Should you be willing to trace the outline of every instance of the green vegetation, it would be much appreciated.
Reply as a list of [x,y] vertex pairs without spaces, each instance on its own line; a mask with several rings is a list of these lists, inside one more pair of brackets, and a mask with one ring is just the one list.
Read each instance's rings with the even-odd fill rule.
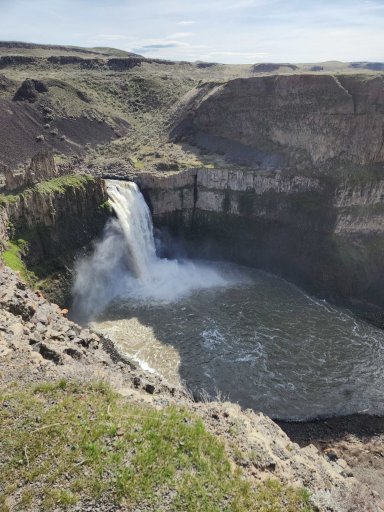
[[36,283],[37,278],[34,273],[28,270],[22,258],[22,254],[26,249],[28,243],[22,239],[7,242],[7,248],[0,256],[5,265],[6,265],[15,271],[19,273],[21,278],[27,283],[32,286]]
[[25,246],[25,240],[20,240],[16,241],[7,243],[8,247],[7,250],[3,252],[2,257],[5,264],[14,270],[18,272],[22,273],[26,271],[26,267],[21,258],[21,253]]
[[103,202],[98,207],[102,210],[111,211],[112,209],[111,204],[109,200],[107,200]]
[[18,198],[18,195],[12,194],[6,194],[2,193],[4,194],[0,194],[0,208],[2,207],[6,207],[6,206],[11,204],[17,202]]
[[12,510],[26,510],[37,505],[39,510],[64,510],[79,502],[93,503],[100,499],[105,503],[123,503],[126,510],[134,510],[138,503],[152,511],[161,509],[174,511],[235,512],[255,511],[262,512],[312,512],[308,494],[305,490],[285,487],[272,480],[253,488],[230,460],[222,442],[207,431],[201,419],[182,408],[170,407],[160,411],[150,406],[128,402],[102,383],[90,384],[69,383],[62,380],[53,384],[39,384],[34,389],[8,388],[0,392],[0,487],[4,490],[0,502],[0,509],[4,512],[11,510],[7,500],[12,499]]
[[69,175],[63,176],[39,183],[33,187],[27,188],[15,193],[11,194],[6,193],[0,194],[0,208],[16,202],[22,196],[27,197],[34,192],[36,192],[44,195],[54,193],[63,193],[68,189],[73,187],[78,188],[84,188],[86,183],[94,181],[94,176],[83,174],[77,174],[75,175]]
[[60,193],[64,193],[68,189],[73,187],[76,188],[84,188],[84,185],[88,182],[94,181],[94,177],[89,175],[81,174],[76,175],[71,175],[63,176],[56,178],[43,182],[37,184],[34,188],[37,192],[43,194]]

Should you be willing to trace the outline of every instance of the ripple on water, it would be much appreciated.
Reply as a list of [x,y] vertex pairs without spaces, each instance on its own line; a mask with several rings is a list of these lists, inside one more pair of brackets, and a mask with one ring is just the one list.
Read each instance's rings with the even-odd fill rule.
[[127,354],[139,361],[141,365],[161,374],[172,383],[182,380],[192,389],[203,389],[212,394],[219,392],[246,407],[251,407],[277,418],[298,419],[364,412],[375,414],[384,414],[383,394],[384,332],[356,318],[349,312],[308,296],[296,287],[277,277],[253,270],[227,264],[220,267],[229,285],[200,290],[171,303],[142,302],[128,296],[108,309],[95,323],[95,327],[115,340]]

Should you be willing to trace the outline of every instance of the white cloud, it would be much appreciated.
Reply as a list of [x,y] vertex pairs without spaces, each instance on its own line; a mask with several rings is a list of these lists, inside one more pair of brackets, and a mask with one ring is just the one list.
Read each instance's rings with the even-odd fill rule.
[[190,37],[194,34],[190,32],[177,32],[179,33],[175,33],[169,36],[167,36],[167,39],[178,39],[183,38]]
[[6,0],[6,8],[1,9],[0,24],[1,37],[5,40],[24,40],[34,42],[83,46],[114,46],[125,49],[142,48],[146,55],[160,58],[180,60],[215,60],[226,63],[237,63],[253,61],[288,62],[314,62],[324,60],[357,61],[361,60],[384,61],[384,0],[289,0],[195,0],[191,2],[176,0],[147,0],[145,11],[138,0],[114,0],[110,2],[94,0],[89,10],[89,0]]
[[131,37],[126,35],[120,34],[101,34],[94,37],[93,41],[120,41],[129,40],[132,38]]
[[[197,45],[186,42],[175,40],[166,39],[149,39],[139,40],[132,42],[127,50],[132,51],[137,53],[141,53],[166,52],[172,51],[177,53],[174,58],[182,59],[184,53],[188,53],[188,54],[192,51],[199,50],[208,48],[204,45]],[[172,58],[167,56],[169,55],[164,54],[164,58]],[[179,51],[182,50],[182,53]]]

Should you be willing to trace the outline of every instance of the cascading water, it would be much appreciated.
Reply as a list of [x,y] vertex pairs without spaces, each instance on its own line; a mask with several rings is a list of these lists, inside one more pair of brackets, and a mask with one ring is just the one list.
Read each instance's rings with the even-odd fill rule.
[[117,217],[108,222],[101,241],[96,244],[92,255],[81,260],[76,266],[76,277],[73,289],[74,302],[72,310],[75,318],[79,321],[86,321],[96,316],[113,300],[119,298],[132,298],[149,302],[171,302],[196,290],[224,286],[234,282],[235,277],[225,278],[211,265],[184,260],[171,260],[159,258],[156,253],[152,222],[149,209],[136,183],[107,180],[107,189],[111,205]]
[[156,253],[153,235],[153,228],[150,213],[145,201],[136,184],[132,182],[109,182],[107,188],[112,207],[117,215],[126,243],[126,252],[128,259],[128,266],[135,276],[140,279],[150,279],[151,275],[151,266],[156,258]]

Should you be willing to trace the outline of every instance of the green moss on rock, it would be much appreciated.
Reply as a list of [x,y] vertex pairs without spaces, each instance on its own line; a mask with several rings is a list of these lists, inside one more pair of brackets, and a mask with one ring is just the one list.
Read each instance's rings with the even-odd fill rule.
[[23,251],[27,250],[28,241],[21,239],[16,240],[7,242],[7,247],[5,251],[1,254],[1,258],[5,265],[9,267],[13,270],[19,273],[21,278],[30,285],[34,285],[36,283],[37,279],[36,275],[32,272],[28,270],[22,258]]

